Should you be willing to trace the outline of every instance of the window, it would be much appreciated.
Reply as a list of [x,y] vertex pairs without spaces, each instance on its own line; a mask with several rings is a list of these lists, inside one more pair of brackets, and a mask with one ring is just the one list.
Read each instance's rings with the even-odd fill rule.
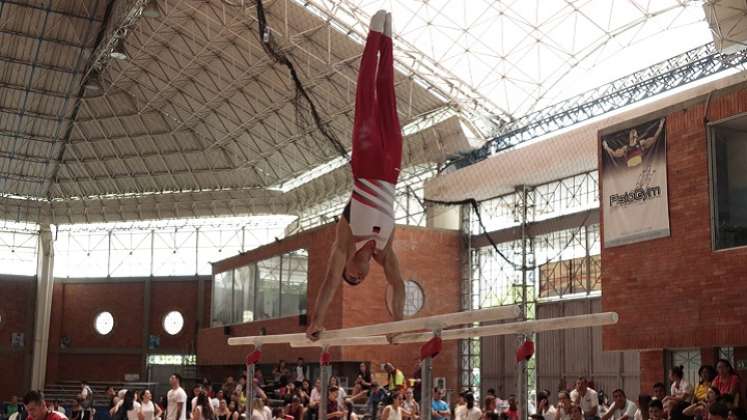
[[172,311],[167,313],[163,320],[163,327],[166,332],[170,335],[175,335],[182,331],[184,324],[184,319],[182,314],[178,311]]
[[110,334],[114,327],[114,319],[112,314],[108,311],[104,311],[97,314],[94,321],[94,327],[96,332],[103,336]]
[[723,249],[747,245],[747,173],[744,169],[747,165],[747,116],[739,116],[713,125],[710,133],[711,177],[713,226],[714,249]]
[[224,325],[305,314],[307,305],[306,298],[308,278],[308,254],[306,250],[297,250],[292,252],[260,261],[229,271],[215,274],[213,284],[213,311],[212,326]]
[[[423,306],[424,302],[424,293],[422,287],[415,280],[407,280],[405,283],[405,295],[404,316],[409,317],[418,313]],[[388,310],[393,313],[392,301],[393,297],[393,290],[391,286],[387,286],[386,295],[386,301]]]

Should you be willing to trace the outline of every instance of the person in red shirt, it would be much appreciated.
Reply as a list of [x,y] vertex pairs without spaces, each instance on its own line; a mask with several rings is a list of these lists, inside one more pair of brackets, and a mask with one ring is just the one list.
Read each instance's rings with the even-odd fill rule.
[[738,406],[739,402],[740,379],[739,378],[729,361],[725,359],[720,359],[717,363],[716,368],[718,373],[715,379],[712,381],[711,386],[717,388],[722,396],[725,395],[732,395],[734,398],[734,404]]
[[64,414],[50,410],[45,401],[43,393],[39,391],[30,391],[23,397],[23,402],[26,407],[28,414],[27,420],[67,420],[67,418]]
[[391,14],[381,10],[373,16],[362,56],[358,75],[352,145],[351,167],[353,178],[353,189],[350,200],[337,224],[336,237],[330,255],[326,274],[317,297],[307,335],[311,340],[316,340],[323,329],[328,306],[343,280],[352,286],[360,284],[368,274],[372,259],[383,267],[386,279],[393,289],[392,307],[395,320],[403,320],[405,289],[397,257],[393,250],[395,187],[399,177],[402,155],[402,135],[397,113],[393,64],[393,47],[391,35]]
[[504,412],[507,416],[509,420],[519,420],[519,415],[517,403],[516,396],[512,394],[508,399],[508,408]]

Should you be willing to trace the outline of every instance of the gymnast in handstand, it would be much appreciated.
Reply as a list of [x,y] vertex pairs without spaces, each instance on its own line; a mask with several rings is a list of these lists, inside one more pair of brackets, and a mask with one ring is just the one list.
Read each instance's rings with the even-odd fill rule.
[[351,162],[354,184],[351,197],[337,225],[336,238],[331,251],[327,271],[317,298],[307,335],[312,340],[318,339],[323,328],[328,307],[338,287],[343,280],[351,286],[359,285],[368,274],[371,258],[383,267],[386,279],[393,289],[393,315],[396,321],[403,318],[405,289],[397,257],[393,250],[392,244],[394,237],[394,203],[395,187],[399,176],[402,153],[402,136],[396,108],[391,30],[391,14],[380,9],[372,18],[360,65],[357,86]]

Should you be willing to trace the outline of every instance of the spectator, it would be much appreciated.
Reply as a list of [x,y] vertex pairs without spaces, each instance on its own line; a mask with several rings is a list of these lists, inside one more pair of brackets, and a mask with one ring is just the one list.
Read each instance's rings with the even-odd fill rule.
[[537,410],[536,414],[539,414],[543,420],[554,420],[556,413],[556,409],[549,401],[549,394],[544,391],[540,391],[537,395]]
[[405,392],[405,398],[402,403],[403,417],[407,420],[418,420],[420,417],[420,407],[418,403],[414,398],[414,393],[412,389],[408,388]]
[[229,419],[234,420],[238,420],[240,416],[240,409],[236,402],[234,401],[230,401],[227,405],[229,412],[230,412]]
[[222,387],[223,394],[226,396],[231,396],[236,388],[236,384],[234,379],[232,376],[228,376]]
[[289,369],[287,367],[285,360],[280,359],[278,364],[273,370],[272,374],[275,385],[283,385],[287,382],[290,375]]
[[340,401],[344,401],[344,400],[347,396],[347,394],[340,384],[337,376],[331,376],[330,379],[330,388],[333,387],[338,388],[338,397]]
[[729,414],[729,410],[727,406],[720,402],[716,402],[709,407],[709,420],[726,420]]
[[297,396],[292,396],[290,403],[286,407],[286,415],[291,417],[295,420],[302,420],[304,417],[304,408],[299,397]]
[[649,420],[667,420],[664,416],[664,412],[662,403],[658,400],[654,400],[649,402],[648,407],[647,414]]
[[432,414],[432,420],[442,420],[446,419],[450,417],[450,412],[448,404],[442,400],[442,391],[438,388],[433,389]]
[[251,412],[246,416],[250,420],[265,420],[264,409],[264,404],[260,398],[255,398],[251,403]]
[[494,389],[492,388],[491,388],[486,391],[486,398],[487,396],[491,396],[495,398],[497,397],[497,396]]
[[360,383],[356,382],[351,392],[351,396],[347,398],[354,403],[364,403],[367,399],[368,391],[364,389]]
[[366,363],[361,362],[359,366],[359,370],[358,371],[356,380],[356,384],[360,384],[362,389],[366,390],[370,389],[372,380],[371,373]]
[[479,407],[475,407],[475,402],[474,395],[470,392],[464,392],[463,397],[465,402],[465,406],[461,409],[460,413],[461,417],[455,414],[455,419],[464,420],[480,420],[482,417],[482,412]]
[[519,416],[517,400],[515,395],[511,394],[508,399],[508,408],[503,412],[509,420],[519,420]]
[[311,392],[311,388],[309,380],[304,379],[301,384],[301,388],[297,388],[297,394],[300,399],[303,406],[308,406]]
[[148,390],[144,390],[141,392],[140,403],[140,411],[139,420],[154,420],[161,417],[163,411],[157,404],[153,403],[152,398],[152,393]]
[[288,382],[287,384],[279,389],[278,394],[283,401],[285,405],[290,404],[292,397],[296,394],[295,389],[295,382]]
[[715,387],[711,387],[708,392],[708,395],[705,401],[698,401],[687,407],[683,411],[684,415],[689,416],[707,417],[708,410],[710,406],[716,402],[720,396],[719,390]]
[[191,416],[197,404],[198,397],[203,393],[204,393],[204,389],[201,384],[197,384],[193,387],[192,392],[193,390],[193,396],[189,402],[187,409]]
[[383,411],[381,416],[382,420],[402,420],[403,416],[402,411],[402,403],[403,397],[400,392],[395,392],[392,396],[390,404],[385,407]]
[[298,382],[302,382],[307,379],[306,367],[304,359],[305,358],[299,357],[296,364],[295,371],[295,381]]
[[339,388],[335,386],[329,388],[328,396],[327,413],[327,419],[342,419],[345,414],[341,407],[345,406],[338,400],[339,396]]
[[483,420],[486,420],[491,414],[496,413],[496,397],[493,395],[487,395],[484,401],[483,414]]
[[228,406],[225,399],[220,399],[218,408],[215,413],[216,420],[231,420],[231,411]]
[[390,363],[385,363],[384,368],[387,374],[388,382],[387,387],[390,392],[393,392],[404,388],[405,384],[405,377],[401,370],[397,369]]
[[371,394],[368,401],[368,411],[371,416],[371,420],[376,420],[378,417],[379,406],[385,399],[387,395],[386,391],[377,383],[373,381],[371,390]]
[[580,405],[574,404],[571,407],[571,420],[584,420],[584,413]]
[[570,420],[571,416],[571,409],[572,403],[570,398],[570,394],[566,391],[560,391],[558,394],[558,406],[557,404],[555,419],[558,420]]
[[663,402],[667,395],[666,394],[666,389],[663,383],[659,382],[658,382],[654,384],[653,389],[653,398],[651,399],[657,399]]
[[634,416],[635,416],[636,406],[633,402],[627,399],[623,389],[616,389],[612,394],[614,403],[607,412],[607,413],[602,416],[602,420],[633,420]]
[[18,397],[15,395],[13,395],[10,400],[10,402],[5,405],[4,413],[3,414],[5,418],[8,418],[12,415],[18,412],[19,412],[19,408]]
[[594,420],[598,419],[599,407],[599,402],[598,395],[596,391],[588,387],[588,380],[584,377],[578,377],[575,388],[570,394],[570,398],[573,403],[580,406],[586,420]]
[[131,390],[126,390],[122,399],[117,404],[113,410],[114,414],[111,416],[115,420],[139,420],[139,415],[141,407],[139,403],[135,399],[135,393]]
[[671,384],[671,388],[670,392],[671,398],[677,401],[690,401],[692,392],[691,386],[684,378],[684,367],[681,365],[670,368],[669,377]]
[[634,420],[649,420],[649,407],[652,400],[651,396],[644,394],[640,394],[638,398],[638,408],[634,416]]
[[73,399],[71,404],[70,415],[67,417],[71,420],[82,420],[82,411],[81,401],[79,398],[74,398],[76,399]]
[[310,410],[310,414],[316,417],[316,413],[318,413],[318,408],[321,401],[321,383],[320,379],[316,379],[314,387],[311,392],[310,399],[308,406],[309,410]]
[[115,407],[116,401],[116,393],[113,387],[112,386],[108,386],[105,391],[105,395],[106,395],[109,402],[109,410],[110,410]]
[[209,398],[206,392],[201,392],[196,398],[192,411],[192,420],[214,420],[215,418],[214,412]]
[[81,390],[78,397],[79,398],[82,411],[81,419],[88,420],[90,416],[89,410],[92,408],[94,395],[92,389],[86,381],[81,381]]
[[181,376],[175,373],[168,379],[171,387],[167,394],[167,407],[166,420],[186,420],[187,406],[186,408],[187,400],[187,394],[181,386]]
[[721,395],[732,395],[734,399],[734,404],[738,406],[740,402],[738,397],[740,386],[740,381],[738,376],[728,360],[724,359],[720,359],[716,364],[717,375],[712,382],[712,386],[717,387]]
[[65,415],[48,409],[47,405],[42,392],[38,391],[30,391],[23,397],[23,403],[28,414],[27,420],[68,420]]
[[285,420],[284,414],[284,410],[280,407],[276,407],[271,410],[272,416],[272,420]]
[[715,369],[709,365],[704,365],[700,367],[698,372],[699,376],[699,383],[695,388],[693,394],[693,403],[705,401],[708,396],[708,392],[711,386],[711,382],[712,382],[716,375]]

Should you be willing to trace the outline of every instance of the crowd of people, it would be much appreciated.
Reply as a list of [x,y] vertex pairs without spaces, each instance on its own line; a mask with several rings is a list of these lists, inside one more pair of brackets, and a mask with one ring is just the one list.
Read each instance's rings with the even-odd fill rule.
[[[684,377],[683,366],[673,367],[669,373],[670,387],[657,382],[649,394],[641,394],[634,403],[621,388],[611,392],[611,400],[591,382],[580,376],[571,389],[561,389],[555,394],[545,390],[539,392],[531,416],[521,416],[515,395],[511,395],[505,401],[497,397],[493,389],[487,391],[480,404],[470,390],[460,393],[453,407],[444,400],[444,390],[435,388],[430,407],[432,420],[517,420],[527,418],[539,420],[747,420],[740,392],[740,378],[727,360],[719,360],[716,366],[701,366],[698,384],[689,384]],[[221,383],[214,384],[205,379],[194,385],[189,396],[178,373],[169,378],[170,390],[157,401],[149,390],[140,391],[107,389],[108,413],[113,420],[318,420],[322,394],[320,379],[316,378],[313,383],[303,359],[299,359],[293,369],[283,361],[273,369],[271,378],[265,379],[259,369],[252,380],[255,398],[249,402],[247,395],[247,376],[228,377]],[[387,381],[381,384],[372,379],[371,371],[365,363],[361,363],[352,387],[346,388],[337,377],[331,377],[327,394],[327,418],[338,420],[358,420],[360,416],[372,420],[419,420],[426,406],[420,399],[417,380],[407,380],[402,371],[388,363],[384,365]],[[84,382],[77,399],[66,409],[59,401],[47,402],[39,391],[28,392],[22,402],[15,396],[5,405],[3,417],[8,420],[92,420],[95,415],[92,389]]]

